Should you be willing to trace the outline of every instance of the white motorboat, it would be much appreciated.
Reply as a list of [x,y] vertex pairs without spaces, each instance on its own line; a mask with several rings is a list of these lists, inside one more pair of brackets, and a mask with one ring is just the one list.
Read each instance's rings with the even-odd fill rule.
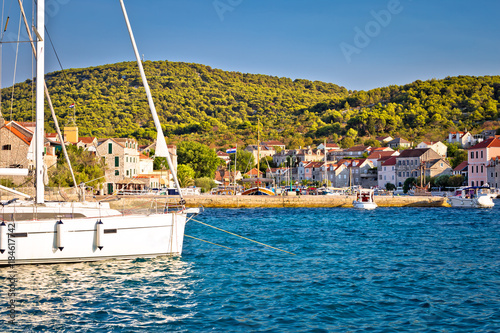
[[359,189],[356,194],[356,198],[353,202],[353,207],[359,209],[372,210],[378,207],[374,200],[374,190],[370,189]]
[[475,186],[460,188],[455,191],[454,195],[448,198],[448,203],[453,207],[480,208],[490,208],[494,206],[494,202],[490,193],[490,188],[486,186],[479,187]]
[[[92,261],[111,259],[126,259],[164,255],[180,255],[182,251],[185,224],[190,218],[189,214],[196,214],[200,211],[196,209],[187,210],[178,181],[174,172],[174,181],[179,193],[179,204],[174,207],[161,204],[127,214],[111,208],[108,202],[46,202],[44,196],[44,154],[44,87],[44,13],[45,9],[44,0],[38,0],[37,5],[37,20],[36,41],[32,39],[29,28],[28,32],[37,61],[36,114],[36,129],[34,135],[34,150],[36,194],[34,198],[0,185],[0,189],[13,193],[14,199],[0,203],[0,266],[24,264],[41,264]],[[166,157],[171,170],[174,170],[142,66],[123,2],[120,0],[123,12],[139,67],[157,132],[157,143],[156,156]],[[0,169],[0,175],[21,175],[20,169],[5,169]],[[29,198],[21,201],[16,197]],[[63,142],[61,133],[59,141]],[[48,93],[45,89],[50,104]]]

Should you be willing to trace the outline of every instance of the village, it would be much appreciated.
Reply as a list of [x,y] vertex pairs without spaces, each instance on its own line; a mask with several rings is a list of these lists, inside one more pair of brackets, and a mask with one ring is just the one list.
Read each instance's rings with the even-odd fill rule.
[[[214,175],[214,181],[221,189],[245,180],[248,185],[254,180],[262,179],[267,180],[268,186],[294,188],[300,185],[312,185],[338,188],[355,187],[385,189],[401,188],[408,178],[428,179],[445,175],[456,178],[460,183],[455,185],[481,186],[487,184],[498,189],[500,182],[498,175],[500,167],[500,140],[493,129],[474,136],[469,132],[451,132],[444,141],[455,144],[468,151],[466,160],[453,169],[447,156],[447,146],[442,142],[420,142],[415,144],[402,138],[377,137],[381,147],[374,147],[359,145],[344,149],[335,143],[322,143],[315,147],[301,147],[297,149],[289,149],[280,141],[264,141],[257,145],[251,145],[241,148],[253,154],[254,161],[272,157],[272,164],[279,167],[268,167],[265,173],[260,172],[253,166],[247,166],[248,171],[242,173],[231,168],[231,153],[235,150],[217,150],[217,156],[225,162],[220,165]],[[93,153],[99,158],[105,160],[105,177],[100,188],[96,189],[96,194],[138,194],[150,192],[154,189],[167,189],[173,187],[171,174],[169,169],[154,170],[153,166],[155,143],[140,146],[134,138],[111,138],[79,137],[77,126],[66,126],[64,130],[65,145],[71,144]],[[28,157],[35,127],[35,123],[10,121],[0,128],[0,167],[21,168],[33,169],[33,164]],[[44,164],[47,169],[57,163],[56,151],[61,145],[56,134],[46,132]],[[175,168],[177,167],[177,154],[175,145],[167,145]],[[24,180],[20,175],[11,179],[14,184],[21,184]],[[187,194],[200,194],[200,189],[186,189]]]

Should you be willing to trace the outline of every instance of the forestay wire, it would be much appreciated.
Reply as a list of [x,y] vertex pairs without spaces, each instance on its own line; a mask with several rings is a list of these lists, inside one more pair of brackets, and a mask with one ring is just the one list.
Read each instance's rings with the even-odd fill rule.
[[261,245],[283,252],[293,255],[297,255],[295,254],[278,248],[259,242],[240,235],[236,234],[220,228],[216,227],[200,221],[193,219],[190,220],[198,223],[215,229],[232,235]]

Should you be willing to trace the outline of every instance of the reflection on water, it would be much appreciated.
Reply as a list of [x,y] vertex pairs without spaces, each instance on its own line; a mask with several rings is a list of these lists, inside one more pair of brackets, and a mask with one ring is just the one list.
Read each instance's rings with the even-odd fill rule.
[[[16,267],[18,282],[16,288],[16,331],[58,330],[71,331],[72,327],[89,331],[99,329],[113,330],[123,328],[133,329],[146,328],[181,321],[192,316],[192,307],[196,305],[192,297],[190,264],[178,258],[162,257],[151,259],[139,259],[131,261],[111,261],[88,263],[53,265],[29,265]],[[4,282],[0,296],[4,303],[0,311],[2,327],[8,317],[6,305],[8,288],[5,278],[10,268],[1,268],[0,273]]]

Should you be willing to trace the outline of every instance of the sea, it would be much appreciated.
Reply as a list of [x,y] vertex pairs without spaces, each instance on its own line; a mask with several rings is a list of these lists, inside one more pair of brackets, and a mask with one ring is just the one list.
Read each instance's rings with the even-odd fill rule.
[[[30,265],[17,267],[16,295],[8,297],[8,268],[1,268],[0,332],[15,332],[500,332],[500,200],[492,209],[424,208],[378,208],[370,212],[346,208],[208,209],[187,224],[182,257],[163,257],[125,261],[114,260],[92,263],[49,265]],[[15,324],[10,323],[10,298],[15,302]]]

